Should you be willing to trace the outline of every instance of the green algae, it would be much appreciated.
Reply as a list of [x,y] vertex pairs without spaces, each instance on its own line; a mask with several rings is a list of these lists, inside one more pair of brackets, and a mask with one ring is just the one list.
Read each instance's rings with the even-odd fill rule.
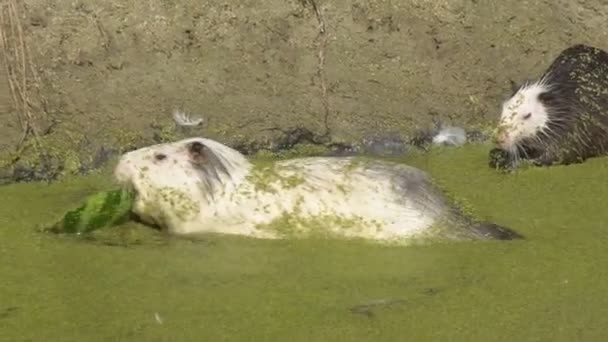
[[155,130],[155,136],[158,143],[165,143],[174,142],[179,140],[179,136],[176,131],[178,126],[176,125],[174,121],[166,122],[160,122],[155,120],[151,125]]
[[253,157],[257,160],[281,160],[299,157],[319,156],[329,151],[329,149],[327,146],[320,144],[311,144],[303,143],[301,144],[295,144],[292,148],[278,151],[279,152],[275,152],[267,150],[261,150],[257,152]]
[[38,138],[37,141],[31,138],[25,140],[18,150],[10,150],[0,151],[0,173],[11,174],[15,168],[30,170],[36,175],[34,179],[59,179],[81,174],[85,172],[90,174],[101,172],[117,157],[102,161],[102,165],[97,165],[94,160],[101,146],[116,150],[118,155],[130,150],[156,143],[165,143],[178,140],[180,136],[176,131],[175,123],[160,123],[155,120],[152,124],[154,131],[153,138],[143,135],[141,131],[123,128],[114,129],[104,133],[98,142],[97,150],[90,142],[91,138],[86,136],[72,123],[63,125],[61,129],[55,130]]
[[284,168],[280,170],[276,167],[275,160],[268,158],[258,158],[253,161],[253,166],[250,173],[247,178],[254,186],[256,191],[275,193],[275,194],[283,189],[293,188],[304,183],[306,181],[302,177],[296,174],[286,176],[280,173],[290,170]]
[[[186,193],[172,188],[165,187],[157,190],[158,197],[149,201],[152,203],[160,203],[169,204],[173,209],[173,211],[179,219],[185,220],[190,218],[200,210],[199,203]],[[161,210],[156,208],[148,208],[148,210]]]
[[35,170],[43,176],[42,178],[59,178],[78,174],[84,165],[91,161],[90,155],[85,157],[86,153],[80,154],[74,151],[73,145],[83,144],[85,138],[82,134],[71,132],[63,134],[48,134],[36,140],[30,138],[24,141],[19,150],[8,150],[0,152],[0,169],[10,168],[14,165],[19,165],[19,167]]
[[[492,241],[464,242],[401,247],[322,239],[262,240],[212,235],[187,239],[166,236],[160,232],[132,222],[85,237],[42,234],[36,229],[94,193],[114,188],[103,174],[68,179],[54,184],[15,184],[0,188],[0,251],[3,261],[0,265],[2,300],[0,304],[0,340],[111,340],[146,341],[153,340],[376,341],[509,341],[513,340],[600,341],[607,335],[608,318],[604,314],[608,301],[604,294],[608,281],[606,245],[608,213],[605,209],[608,173],[608,158],[597,158],[578,165],[520,169],[507,174],[487,168],[488,145],[472,145],[459,149],[444,149],[411,156],[403,160],[428,171],[446,191],[469,203],[472,214],[516,230],[526,236],[525,240],[508,242]],[[371,315],[360,315],[351,308],[387,299],[402,300],[402,305],[373,307]]]
[[276,219],[267,224],[259,225],[256,228],[260,230],[277,234],[280,238],[334,238],[339,236],[327,230],[328,225],[336,229],[346,231],[356,229],[362,229],[364,224],[373,225],[380,230],[380,224],[373,222],[366,222],[362,217],[342,217],[335,215],[323,214],[306,217],[301,216],[296,205],[296,210],[292,213],[284,213]]

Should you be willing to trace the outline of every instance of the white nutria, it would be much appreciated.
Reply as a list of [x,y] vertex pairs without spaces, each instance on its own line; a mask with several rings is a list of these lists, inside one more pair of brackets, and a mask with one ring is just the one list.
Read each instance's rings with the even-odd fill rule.
[[588,158],[605,154],[608,146],[608,54],[602,50],[584,45],[575,45],[562,51],[540,78],[536,81],[524,83],[508,100],[503,103],[499,124],[496,129],[494,138],[500,149],[505,152],[507,159],[502,166],[510,168],[517,166],[522,159],[527,159],[538,165],[565,164],[581,162]]
[[159,226],[175,234],[212,232],[262,238],[280,238],[318,234],[329,236],[386,241],[405,242],[411,238],[431,236],[452,239],[511,239],[520,237],[517,233],[490,223],[475,222],[461,213],[445,199],[442,193],[435,189],[423,171],[406,165],[378,161],[370,162],[354,157],[313,157],[292,159],[257,165],[251,163],[239,152],[214,140],[202,138],[192,138],[148,147],[123,154],[115,169],[115,179],[136,191],[136,199],[132,210],[143,222]]

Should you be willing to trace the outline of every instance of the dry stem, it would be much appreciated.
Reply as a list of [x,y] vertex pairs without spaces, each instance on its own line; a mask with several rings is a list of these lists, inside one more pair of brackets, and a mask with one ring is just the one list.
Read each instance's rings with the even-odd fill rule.
[[[24,33],[19,13],[20,13],[17,0],[4,0],[0,8],[0,45],[2,51],[10,92],[23,133],[21,140],[18,145],[18,150],[20,150],[28,136],[32,135],[34,142],[34,146],[40,153],[40,131],[32,107],[32,102],[28,91],[30,87],[34,87],[38,93],[43,109],[41,114],[45,115],[46,103],[40,94],[40,78],[33,64],[31,55],[25,42]],[[33,84],[28,82],[28,70],[31,77],[34,81]]]

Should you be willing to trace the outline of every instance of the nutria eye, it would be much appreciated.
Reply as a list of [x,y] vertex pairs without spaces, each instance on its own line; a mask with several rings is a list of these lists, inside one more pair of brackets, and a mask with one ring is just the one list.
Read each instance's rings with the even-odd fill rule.
[[526,114],[523,118],[525,119],[529,119],[531,117],[531,113]]
[[155,154],[154,157],[156,160],[161,161],[165,159],[166,159],[167,156],[165,154],[159,153],[160,154]]

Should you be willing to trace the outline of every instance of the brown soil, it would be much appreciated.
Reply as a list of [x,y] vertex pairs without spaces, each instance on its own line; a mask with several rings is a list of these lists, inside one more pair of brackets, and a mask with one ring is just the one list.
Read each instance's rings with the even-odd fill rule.
[[[518,1],[432,0],[389,1],[373,0],[333,0],[208,1],[128,0],[26,0],[22,20],[28,45],[42,81],[42,95],[48,100],[48,115],[57,123],[44,143],[60,146],[54,150],[75,151],[76,164],[88,162],[100,147],[127,147],[149,142],[154,133],[171,124],[171,112],[175,107],[205,119],[205,126],[188,134],[204,135],[231,144],[244,141],[263,141],[277,134],[272,128],[303,126],[321,135],[328,128],[334,140],[353,141],[365,135],[390,132],[406,135],[414,129],[428,126],[433,115],[446,122],[467,127],[487,128],[497,116],[499,104],[512,81],[537,76],[563,48],[575,43],[585,43],[606,49],[608,12],[601,0],[574,2],[564,0],[527,2]],[[0,87],[0,120],[7,123],[0,134],[0,147],[8,152],[18,143],[22,133],[3,80]],[[57,159],[67,158],[57,151]],[[6,79],[3,68],[0,77]]]

